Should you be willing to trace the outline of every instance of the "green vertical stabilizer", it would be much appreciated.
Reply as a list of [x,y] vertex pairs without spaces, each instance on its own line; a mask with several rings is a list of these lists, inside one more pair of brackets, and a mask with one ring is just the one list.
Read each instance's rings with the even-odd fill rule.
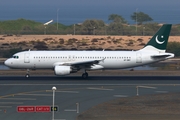
[[146,45],[145,47],[148,46],[152,46],[160,50],[166,50],[166,48],[169,36],[171,30],[171,26],[173,25],[170,24],[164,24],[158,31],[150,40]]

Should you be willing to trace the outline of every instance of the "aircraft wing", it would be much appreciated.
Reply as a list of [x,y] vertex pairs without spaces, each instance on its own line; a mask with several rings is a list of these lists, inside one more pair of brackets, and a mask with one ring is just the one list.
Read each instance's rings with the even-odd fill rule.
[[64,66],[62,65],[67,66],[80,67],[80,68],[89,67],[95,64],[99,64],[98,63],[105,60],[105,57],[104,59],[98,60],[94,60],[80,61],[73,61],[65,62],[55,63],[54,66],[59,65],[61,65]]

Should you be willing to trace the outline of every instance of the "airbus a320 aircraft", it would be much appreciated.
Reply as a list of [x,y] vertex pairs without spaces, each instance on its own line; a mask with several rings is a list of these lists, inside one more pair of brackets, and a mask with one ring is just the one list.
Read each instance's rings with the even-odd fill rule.
[[135,51],[28,51],[20,52],[15,54],[10,58],[5,61],[5,65],[11,68],[20,69],[27,69],[27,72],[26,77],[29,77],[29,69],[54,69],[55,75],[59,75],[61,76],[76,72],[82,70],[83,72],[82,76],[83,78],[87,78],[89,73],[85,72],[90,70],[109,69],[119,69],[130,68],[144,65],[164,60],[174,57],[174,53],[166,53],[166,48],[171,28],[171,24],[164,24],[159,30],[142,49]]

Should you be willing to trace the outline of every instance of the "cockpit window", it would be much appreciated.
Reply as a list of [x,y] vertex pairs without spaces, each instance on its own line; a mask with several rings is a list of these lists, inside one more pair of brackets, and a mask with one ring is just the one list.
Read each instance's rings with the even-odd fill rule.
[[12,56],[12,58],[17,59],[20,57],[18,56]]

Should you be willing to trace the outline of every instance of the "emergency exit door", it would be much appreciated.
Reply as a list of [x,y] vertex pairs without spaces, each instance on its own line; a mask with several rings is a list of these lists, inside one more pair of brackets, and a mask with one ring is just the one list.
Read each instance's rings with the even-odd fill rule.
[[24,63],[30,63],[30,53],[25,53],[24,58]]
[[136,56],[136,63],[142,63],[142,57],[141,53],[137,53]]

